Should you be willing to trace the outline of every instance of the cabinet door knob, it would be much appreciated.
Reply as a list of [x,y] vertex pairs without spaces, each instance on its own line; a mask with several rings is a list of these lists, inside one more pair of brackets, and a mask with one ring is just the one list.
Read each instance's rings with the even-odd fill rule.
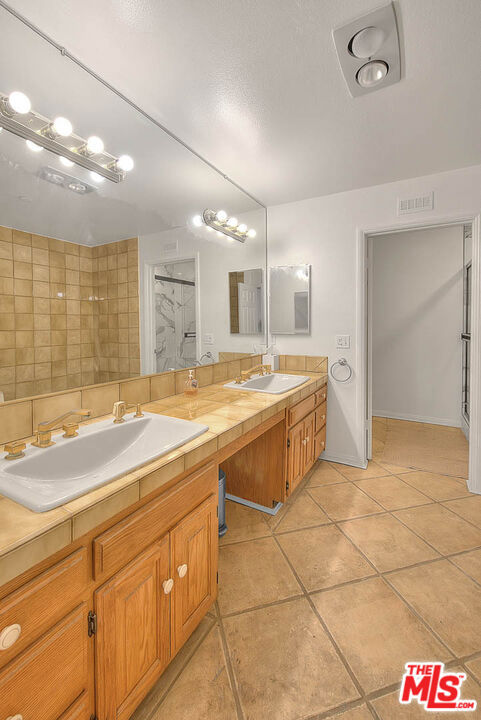
[[9,716],[6,720],[23,720],[23,716],[21,714],[17,714],[13,716]]
[[169,594],[172,590],[174,585],[174,580],[171,578],[168,579],[163,581],[162,586],[165,594]]
[[177,569],[179,577],[182,578],[187,574],[187,570],[188,568],[187,564],[183,564],[179,566],[178,567]]
[[326,415],[324,413],[321,417],[322,420],[324,421],[326,419]]
[[305,445],[307,444],[307,440],[305,437],[302,441],[302,444]]
[[6,650],[13,646],[20,636],[21,634],[21,626],[18,624],[13,624],[4,628],[0,633],[0,650]]

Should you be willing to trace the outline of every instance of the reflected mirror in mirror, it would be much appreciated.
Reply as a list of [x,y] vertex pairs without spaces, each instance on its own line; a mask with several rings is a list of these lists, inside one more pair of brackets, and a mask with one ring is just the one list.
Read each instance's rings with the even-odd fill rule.
[[240,334],[245,335],[262,334],[264,325],[263,319],[264,315],[263,303],[264,299],[263,280],[263,271],[261,267],[255,269],[229,272],[230,334]]
[[[166,131],[162,127],[45,40],[4,8],[0,8],[3,41],[0,47],[0,92],[7,102],[1,103],[0,130],[0,390],[5,401],[216,361],[222,353],[252,353],[266,327],[232,334],[229,303],[229,272],[251,268],[266,269],[266,209]],[[14,90],[25,94],[31,108],[14,96],[10,113],[8,99]],[[261,287],[261,307],[266,307],[265,288]],[[18,47],[22,47],[22,62],[18,62]]]
[[308,334],[310,330],[310,265],[298,265],[296,266],[288,266],[270,267],[269,272],[269,329],[272,334]]

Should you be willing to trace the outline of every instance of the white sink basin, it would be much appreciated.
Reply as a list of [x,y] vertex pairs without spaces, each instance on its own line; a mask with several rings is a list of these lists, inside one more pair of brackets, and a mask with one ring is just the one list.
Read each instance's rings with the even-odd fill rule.
[[266,375],[255,375],[250,379],[239,384],[235,382],[227,383],[224,387],[247,391],[258,392],[272,394],[279,394],[284,393],[305,383],[310,379],[308,376],[302,376],[277,373]]
[[38,448],[28,445],[24,458],[17,460],[0,460],[0,493],[36,512],[43,512],[59,506],[143,465],[190,441],[208,430],[208,426],[180,419],[145,412],[142,418],[127,417],[123,424],[113,424],[113,418],[81,427],[79,437],[67,439],[60,435],[54,436],[55,444],[48,448]]

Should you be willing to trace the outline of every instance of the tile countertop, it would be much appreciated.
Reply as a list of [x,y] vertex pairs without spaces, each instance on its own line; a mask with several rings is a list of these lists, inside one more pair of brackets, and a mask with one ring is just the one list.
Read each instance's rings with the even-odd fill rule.
[[[209,431],[177,449],[60,507],[44,513],[35,513],[0,494],[0,586],[68,545],[111,517],[132,505],[185,471],[194,466],[270,417],[302,399],[326,383],[328,375],[304,371],[298,372],[288,370],[290,374],[303,374],[311,377],[307,383],[283,394],[275,395],[223,388],[226,381],[201,388],[193,399],[182,394],[143,404],[142,408],[146,411],[199,422],[209,426]],[[110,416],[106,415],[87,422],[98,422]]]

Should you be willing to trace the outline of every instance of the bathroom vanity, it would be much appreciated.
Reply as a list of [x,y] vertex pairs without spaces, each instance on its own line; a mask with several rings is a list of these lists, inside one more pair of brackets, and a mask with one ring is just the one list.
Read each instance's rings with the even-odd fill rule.
[[[226,471],[229,491],[268,506],[283,501],[293,492],[325,446],[327,379],[323,373],[309,373],[306,384],[280,396],[225,389],[221,383],[202,387],[195,401],[180,394],[142,405],[148,412],[194,418],[209,425],[209,431],[165,456],[58,509],[36,515],[4,498],[0,504],[0,517],[14,508],[19,522],[25,524],[24,538],[17,532],[14,549],[0,558],[0,718],[21,720],[127,720],[214,603],[217,593],[218,522],[217,517],[218,465]],[[27,529],[27,519],[46,523],[35,538]]]

